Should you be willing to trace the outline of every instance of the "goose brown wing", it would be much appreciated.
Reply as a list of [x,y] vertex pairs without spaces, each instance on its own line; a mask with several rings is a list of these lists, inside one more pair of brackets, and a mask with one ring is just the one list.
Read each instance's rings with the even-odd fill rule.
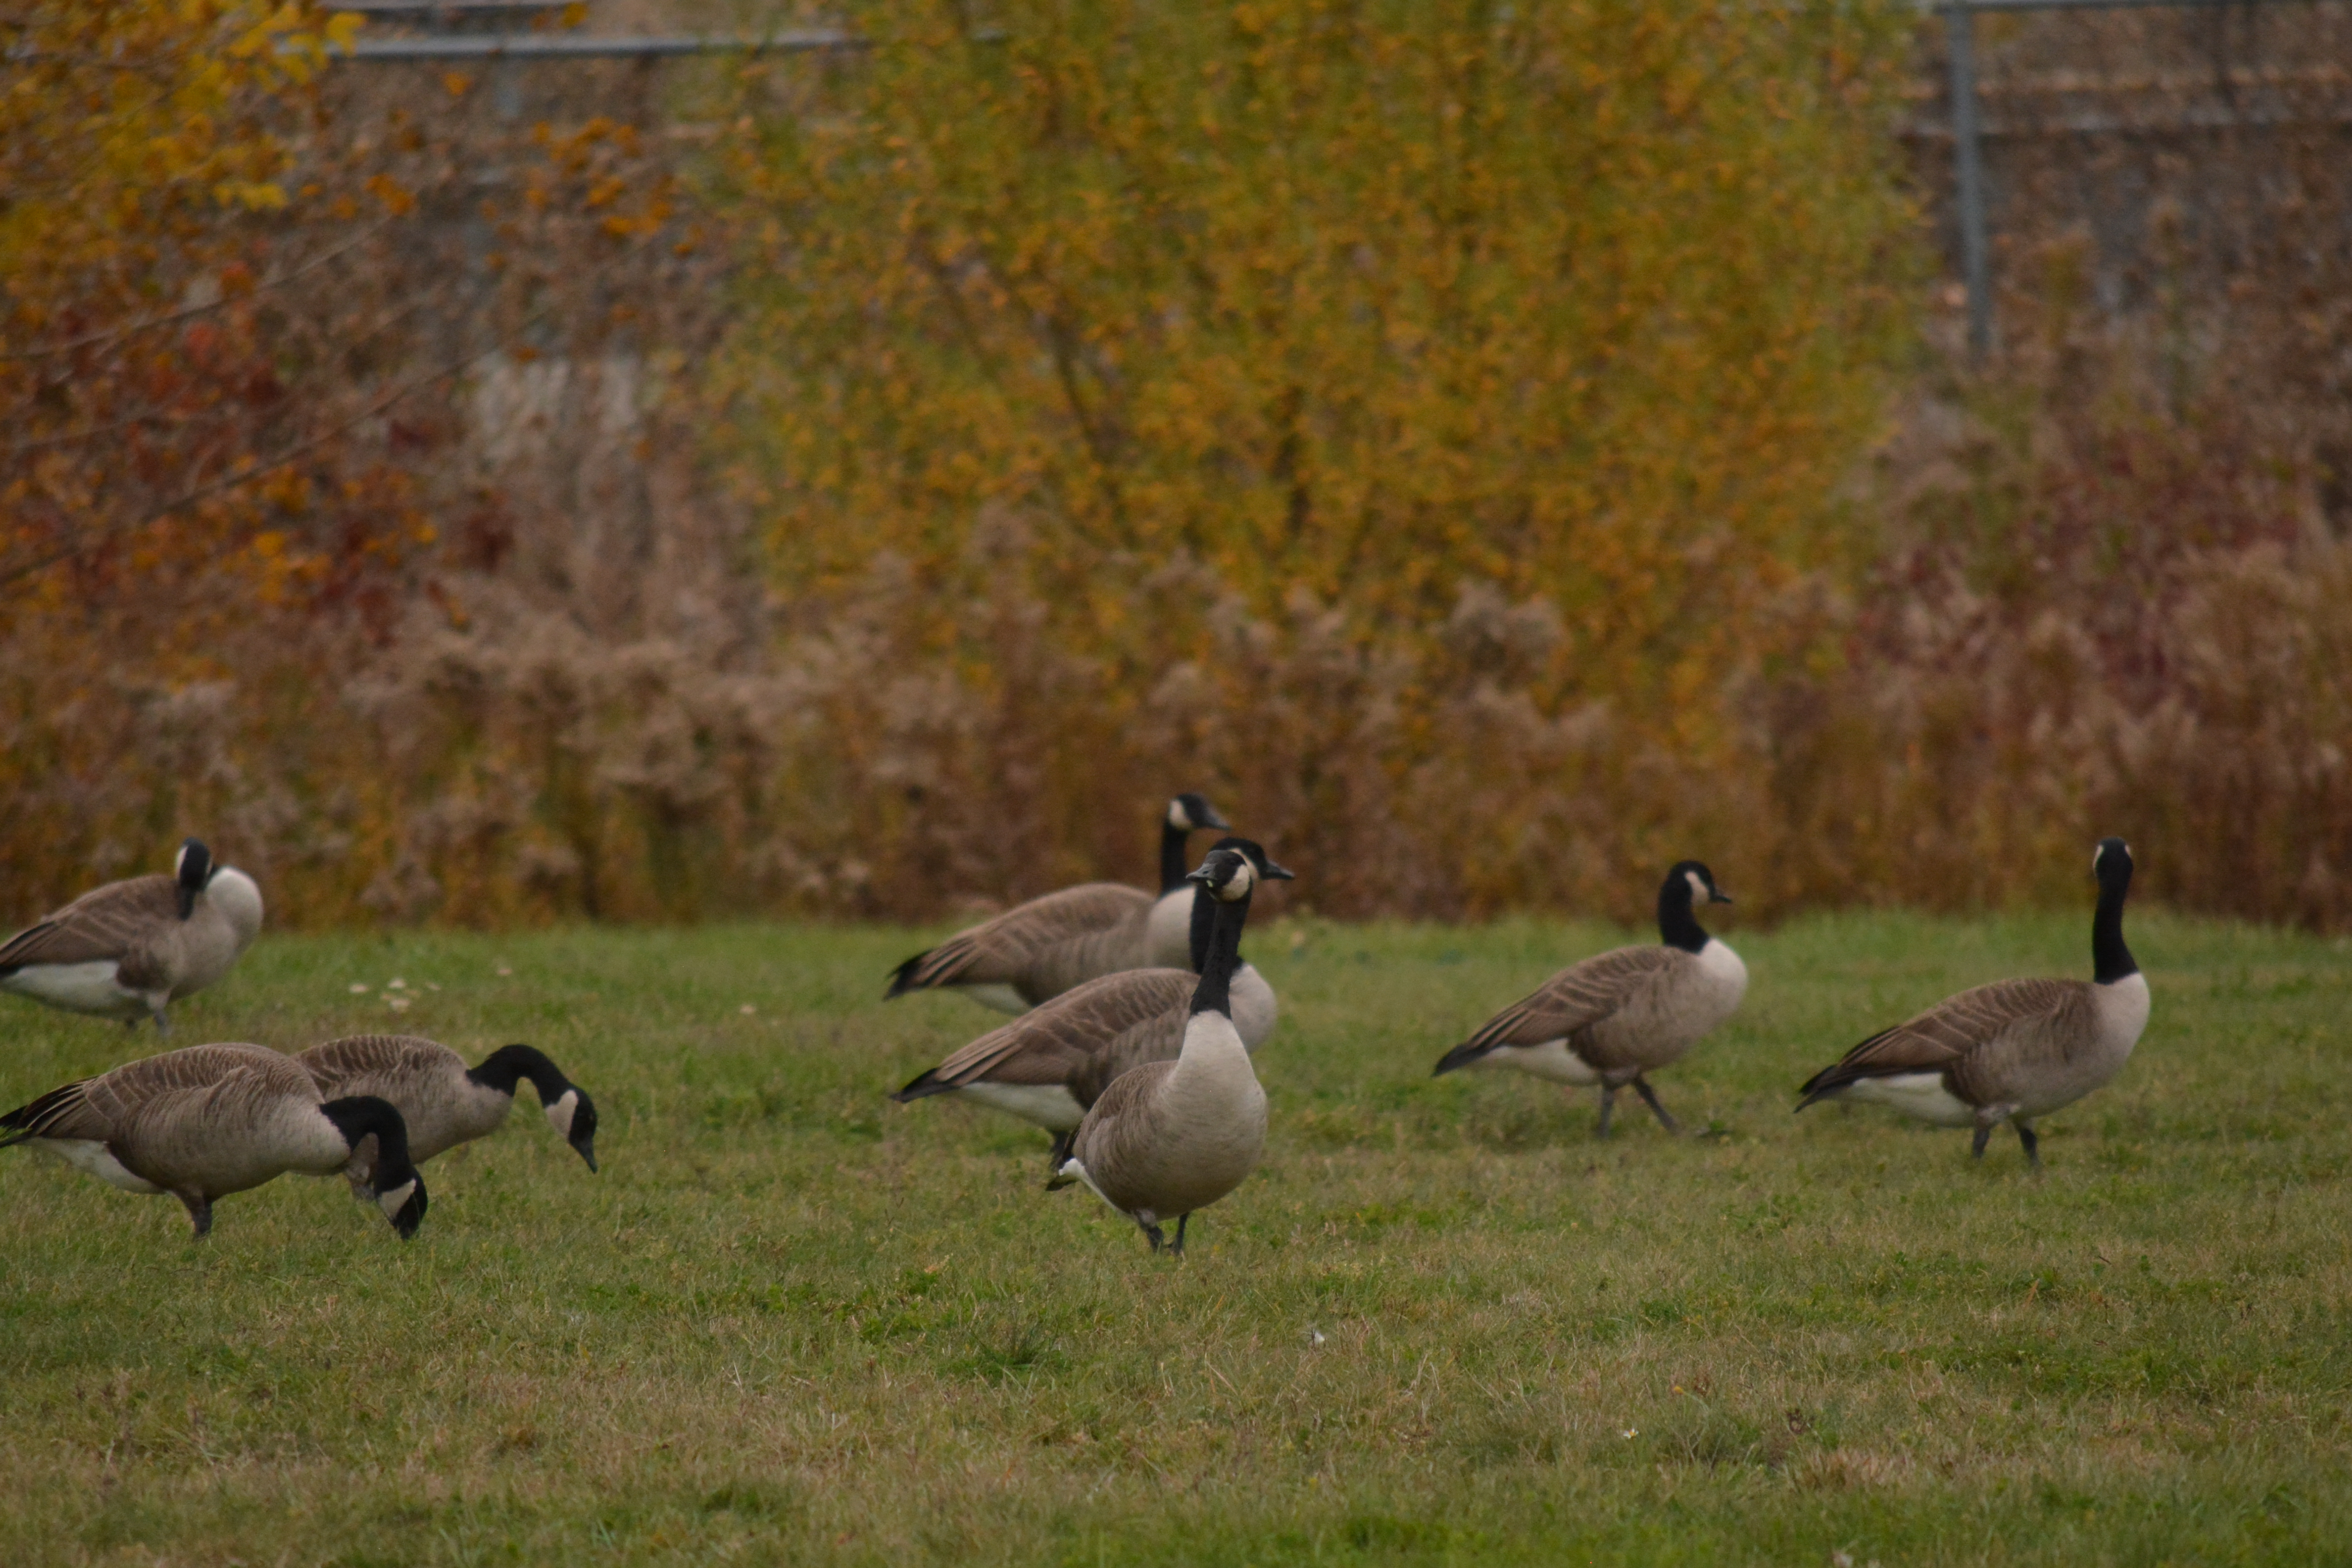
[[963,1047],[899,1092],[899,1099],[911,1099],[982,1081],[1046,1086],[1069,1083],[1105,1047],[1158,1016],[1181,1011],[1199,981],[1189,971],[1139,970],[1105,976],[1068,991]]
[[1071,1152],[1095,1179],[1098,1189],[1112,1182],[1132,1151],[1149,1141],[1151,1121],[1152,1096],[1174,1066],[1170,1061],[1147,1064],[1115,1079],[1089,1110],[1072,1139]]
[[177,883],[171,878],[156,874],[108,884],[88,893],[0,946],[0,974],[31,964],[61,964],[121,960],[160,923],[178,921]]
[[2021,979],[1991,984],[1958,994],[1907,1021],[1866,1038],[1800,1088],[1806,1105],[1846,1085],[1866,1079],[1927,1072],[1946,1073],[1957,1092],[1971,1103],[1990,1103],[1972,1089],[1970,1066],[1986,1047],[2005,1037],[2054,1029],[2072,1008],[2082,1005],[2082,983],[2054,979]]
[[240,1077],[251,1077],[257,1093],[287,1093],[317,1098],[308,1075],[289,1058],[262,1047],[244,1044],[213,1044],[185,1048],[128,1063],[99,1077],[65,1085],[0,1118],[0,1145],[37,1137],[110,1142],[124,1137],[139,1118],[169,1099],[184,1094],[212,1090]]
[[1041,952],[1145,916],[1153,901],[1150,895],[1119,883],[1091,883],[1062,890],[1019,905],[904,963],[895,973],[888,995],[945,984],[1006,984],[1018,978],[1026,963]]
[[334,1039],[302,1052],[293,1058],[315,1080],[323,1099],[339,1097],[340,1086],[373,1077],[400,1078],[431,1072],[455,1062],[462,1072],[464,1062],[446,1047],[432,1040],[415,1037],[367,1035]]
[[1677,962],[1688,959],[1680,950],[1662,945],[1644,945],[1614,950],[1580,962],[1559,973],[1534,993],[1494,1016],[1447,1058],[1469,1061],[1497,1047],[1531,1046],[1564,1037],[1611,1016],[1642,990],[1670,973]]

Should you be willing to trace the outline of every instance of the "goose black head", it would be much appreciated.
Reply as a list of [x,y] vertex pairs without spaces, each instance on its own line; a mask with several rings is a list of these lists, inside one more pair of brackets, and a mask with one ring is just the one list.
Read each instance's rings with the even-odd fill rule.
[[1205,887],[1213,898],[1222,902],[1231,904],[1249,898],[1260,875],[1250,855],[1243,850],[1221,846],[1211,850],[1200,867],[1189,874],[1188,879]]
[[1717,887],[1709,868],[1703,863],[1687,859],[1673,866],[1661,886],[1656,908],[1662,943],[1694,953],[1703,952],[1709,939],[1693,911],[1697,903],[1731,903],[1731,898]]
[[1168,827],[1184,833],[1205,828],[1226,829],[1230,826],[1206,799],[1199,793],[1186,792],[1173,796],[1169,804],[1166,820]]
[[545,1105],[544,1111],[551,1123],[581,1157],[593,1173],[598,1170],[593,1146],[598,1120],[595,1105],[584,1090],[568,1083],[556,1099]]
[[2128,885],[2133,870],[2133,859],[2126,841],[2122,837],[2109,837],[2100,841],[2095,851],[2093,868],[2095,877],[2104,888],[2110,885]]
[[1272,861],[1259,844],[1244,838],[1229,836],[1220,840],[1210,852],[1227,850],[1240,854],[1247,859],[1258,879],[1264,880],[1296,880],[1295,873]]
[[427,1189],[420,1174],[412,1169],[410,1175],[404,1182],[374,1193],[374,1200],[402,1240],[414,1239],[430,1203]]
[[1733,903],[1733,899],[1717,886],[1709,868],[1703,863],[1694,860],[1685,860],[1673,867],[1667,875],[1666,887],[1672,889],[1678,883],[1687,888],[1691,903]]
[[200,840],[192,837],[185,839],[175,858],[175,876],[179,917],[184,921],[192,913],[195,896],[204,890],[211,879],[213,865],[209,848]]

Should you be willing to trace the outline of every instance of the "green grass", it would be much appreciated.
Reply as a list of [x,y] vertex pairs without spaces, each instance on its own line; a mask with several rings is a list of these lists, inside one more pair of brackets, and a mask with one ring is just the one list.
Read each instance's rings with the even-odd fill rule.
[[[604,1174],[593,1177],[523,1106],[502,1135],[431,1164],[432,1213],[407,1247],[335,1181],[287,1180],[225,1201],[201,1246],[175,1202],[126,1195],[21,1152],[0,1156],[0,1559],[12,1563],[1828,1563],[2352,1562],[2346,1005],[2352,949],[2298,935],[2140,915],[2132,934],[2155,991],[2154,1021],[2119,1082],[2045,1124],[2046,1173],[2030,1176],[2010,1135],[1972,1166],[1965,1136],[1836,1106],[1790,1117],[1792,1086],[1866,1031],[1970,982],[2086,968],[2086,913],[1969,922],[1862,914],[1731,936],[1752,966],[1748,1005],[1658,1088],[1697,1136],[1669,1141],[1628,1098],[1615,1141],[1592,1141],[1593,1100],[1506,1073],[1426,1077],[1440,1050],[1552,969],[1622,934],[1529,922],[1472,930],[1274,925],[1250,942],[1286,1009],[1259,1063],[1274,1105],[1266,1161],[1171,1264],[1083,1191],[1043,1193],[1043,1137],[1004,1117],[883,1093],[992,1021],[954,997],[877,1002],[885,972],[921,933],[801,927],[267,940],[219,990],[184,1007],[177,1040],[250,1039],[287,1047],[392,1023],[383,983],[435,984],[398,1022],[475,1053],[512,1038],[537,1042],[598,1097]],[[157,1047],[154,1037],[0,1000],[0,1104]]]

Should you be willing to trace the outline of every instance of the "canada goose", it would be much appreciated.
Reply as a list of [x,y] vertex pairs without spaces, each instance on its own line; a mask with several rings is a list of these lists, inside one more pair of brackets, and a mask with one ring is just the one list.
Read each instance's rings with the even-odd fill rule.
[[323,1100],[310,1075],[293,1059],[255,1044],[206,1044],[131,1062],[102,1075],[60,1087],[0,1118],[0,1148],[23,1142],[126,1191],[148,1194],[171,1193],[185,1205],[198,1237],[209,1233],[215,1199],[263,1184],[289,1170],[322,1176],[344,1169],[364,1140],[375,1140],[374,1176],[368,1194],[404,1239],[413,1237],[427,1208],[427,1192],[411,1160],[404,1123],[394,1105],[371,1095]]
[[1081,1181],[1109,1205],[1138,1222],[1156,1253],[1166,1244],[1160,1222],[1173,1215],[1178,1225],[1172,1250],[1181,1255],[1190,1215],[1232,1192],[1253,1171],[1262,1152],[1266,1123],[1266,1100],[1230,1013],[1230,983],[1262,852],[1249,847],[1213,849],[1192,876],[1205,884],[1217,901],[1211,943],[1193,993],[1179,1051],[1173,1060],[1150,1060],[1114,1078],[1086,1114],[1070,1141],[1070,1152],[1050,1186]]
[[[1069,1135],[1111,1080],[1140,1063],[1175,1058],[1182,1047],[1193,993],[1213,934],[1218,902],[1204,885],[1187,881],[1195,903],[1190,924],[1191,963],[1184,969],[1160,967],[1126,971],[1087,982],[970,1043],[891,1096],[902,1104],[932,1095],[961,1094],[1055,1132],[1050,1164],[1057,1172],[1069,1152]],[[1276,996],[1255,967],[1242,960],[1232,975],[1230,1016],[1245,1047],[1254,1052],[1271,1035],[1279,1011]],[[1274,863],[1252,841],[1228,837],[1214,847],[1244,854],[1259,879],[1290,880],[1294,874]]]
[[1473,1065],[1502,1065],[1571,1085],[1601,1087],[1600,1136],[1608,1136],[1616,1091],[1630,1082],[1669,1133],[1677,1129],[1647,1081],[1645,1073],[1670,1065],[1735,1011],[1748,984],[1745,965],[1732,949],[1700,928],[1693,910],[1696,901],[1730,903],[1704,864],[1686,859],[1670,869],[1660,889],[1657,910],[1661,944],[1612,950],[1563,969],[1532,994],[1496,1016],[1436,1063],[1435,1076]]
[[219,980],[257,936],[263,921],[263,900],[254,879],[232,867],[214,867],[207,847],[191,837],[178,851],[174,876],[150,875],[110,883],[91,890],[0,946],[0,990],[13,991],[64,1010],[121,1018],[131,1025],[151,1016],[160,1031],[168,1031],[165,1006]]
[[1015,1015],[1100,975],[1150,966],[1181,967],[1187,963],[1191,896],[1184,849],[1191,831],[1228,826],[1202,796],[1186,792],[1170,801],[1161,832],[1161,891],[1157,898],[1119,883],[1087,883],[1029,900],[904,962],[894,971],[886,1000],[921,989],[955,989],[985,1005]]
[[[456,1052],[430,1039],[400,1036],[362,1036],[337,1039],[299,1053],[293,1058],[311,1074],[323,1096],[370,1095],[397,1106],[406,1125],[410,1159],[418,1166],[456,1145],[486,1136],[499,1128],[511,1107],[520,1080],[531,1081],[549,1121],[593,1171],[597,1169],[593,1148],[598,1116],[592,1100],[536,1048],[521,1043],[501,1047],[471,1070]],[[355,1189],[366,1184],[371,1151],[362,1148],[349,1173]]]
[[1989,984],[1952,996],[1906,1022],[1871,1037],[1801,1086],[1798,1111],[1824,1100],[1840,1099],[1883,1104],[1937,1126],[1974,1126],[1973,1155],[1982,1157],[1994,1127],[2006,1119],[2015,1127],[2029,1162],[2039,1166],[2038,1140],[2032,1122],[2103,1087],[2123,1068],[2147,1021],[2150,1001],[2147,985],[2124,940],[2121,921],[2134,864],[2124,839],[2108,837],[2096,847],[2092,868],[2101,889],[2092,927],[2094,980],[2022,979]]

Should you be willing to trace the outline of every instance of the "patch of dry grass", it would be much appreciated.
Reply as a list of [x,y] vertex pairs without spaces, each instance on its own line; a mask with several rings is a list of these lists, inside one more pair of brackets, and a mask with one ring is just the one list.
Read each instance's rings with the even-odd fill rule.
[[[2352,1536],[2342,1303],[2351,1292],[2340,1011],[2352,951],[2309,938],[2150,916],[2133,927],[2158,1010],[2125,1079],[2048,1127],[2046,1175],[2027,1176],[2011,1141],[1974,1168],[1964,1138],[1835,1108],[1790,1119],[1791,1085],[1872,1026],[1977,979],[2083,968],[2084,916],[1968,922],[1856,915],[1734,938],[1756,974],[1748,1008],[1660,1091],[1699,1136],[1670,1141],[1639,1121],[1596,1144],[1590,1100],[1505,1076],[1426,1079],[1437,1052],[1549,968],[1616,933],[1530,922],[1458,930],[1290,922],[1253,942],[1287,1010],[1260,1063],[1276,1107],[1268,1161],[1171,1266],[1083,1193],[1043,1194],[1043,1139],[999,1117],[881,1094],[990,1020],[952,997],[878,1003],[881,974],[919,935],[798,927],[271,941],[183,1017],[183,1037],[297,1044],[392,1020],[472,1049],[530,1038],[598,1095],[605,1173],[590,1177],[534,1117],[431,1166],[433,1213],[408,1247],[332,1183],[286,1182],[224,1203],[211,1241],[192,1246],[176,1205],[133,1199],[18,1153],[0,1165],[0,1369],[9,1391],[0,1478],[12,1562],[69,1563],[619,1562],[1827,1562],[2315,1561]],[[12,1005],[0,1013],[0,1092],[12,1103],[126,1052],[114,1028]],[[394,1016],[382,988],[396,975],[418,999]]]

